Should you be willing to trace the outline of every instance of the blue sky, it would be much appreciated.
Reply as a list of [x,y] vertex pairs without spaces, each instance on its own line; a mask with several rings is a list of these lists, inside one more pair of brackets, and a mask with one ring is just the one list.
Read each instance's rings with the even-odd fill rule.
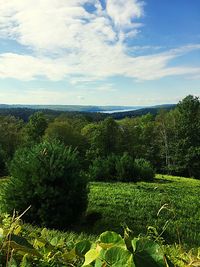
[[200,0],[194,0],[94,0],[8,0],[10,1],[0,0],[0,103],[29,104],[60,104],[103,105],[151,105],[165,103],[176,103],[188,94],[200,96]]

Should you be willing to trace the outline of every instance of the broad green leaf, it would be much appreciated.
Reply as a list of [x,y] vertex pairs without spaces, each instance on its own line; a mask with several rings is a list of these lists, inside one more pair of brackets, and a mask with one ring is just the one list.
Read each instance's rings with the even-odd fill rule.
[[88,251],[85,255],[85,261],[83,265],[84,266],[88,265],[97,259],[99,255],[99,253],[96,249],[92,249]]
[[53,246],[57,246],[58,244],[58,236],[57,238],[56,236],[52,238],[50,242],[51,245]]
[[106,253],[105,254],[105,259],[109,266],[118,267],[124,266],[125,267],[133,267],[135,266],[133,262],[133,256],[129,251],[124,249],[120,247],[111,247],[113,248],[108,249]]
[[98,250],[98,249],[98,245],[97,246],[97,251],[101,252],[100,253],[99,256],[96,260],[95,263],[95,267],[104,267],[106,265],[105,258],[105,254],[107,250],[103,249],[101,247],[99,247],[100,248],[102,249]]
[[18,244],[25,247],[32,249],[34,249],[32,245],[28,242],[26,238],[20,236],[14,235],[16,234],[11,234],[10,242],[11,241],[13,241]]
[[138,267],[142,267],[146,266],[151,267],[166,267],[165,257],[163,252],[161,248],[158,244],[153,241],[144,238],[135,240],[133,240],[132,243],[134,251],[134,261],[136,266]]
[[5,245],[8,246],[9,246],[17,251],[23,252],[25,254],[30,254],[41,258],[42,257],[39,252],[35,249],[34,248],[25,238],[18,236],[12,234],[9,242],[8,240]]
[[95,267],[101,267],[105,266],[105,261],[103,261],[99,258],[97,258],[95,262]]
[[120,235],[114,232],[110,231],[107,231],[103,233],[100,235],[99,242],[100,240],[99,244],[102,248],[106,249],[112,247],[113,245],[124,246],[125,246],[125,242],[124,241]]
[[78,242],[75,246],[75,251],[78,256],[83,256],[90,250],[91,246],[91,245],[90,241],[86,240],[85,240]]
[[38,251],[33,248],[33,249],[20,245],[13,241],[9,241],[5,243],[7,244],[6,245],[11,247],[13,249],[17,251],[23,252],[24,254],[28,254],[36,256],[40,258],[42,257]]
[[67,252],[66,251],[63,255],[62,253],[62,256],[67,263],[70,261],[73,261],[76,257],[75,249],[73,248],[71,251]]

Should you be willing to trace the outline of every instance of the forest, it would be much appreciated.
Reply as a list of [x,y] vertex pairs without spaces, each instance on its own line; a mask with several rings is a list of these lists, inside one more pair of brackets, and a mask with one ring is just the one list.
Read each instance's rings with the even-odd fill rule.
[[199,163],[200,151],[200,102],[198,98],[189,95],[178,104],[177,107],[169,111],[162,110],[155,116],[149,113],[145,115],[132,118],[126,118],[119,120],[115,120],[111,117],[104,118],[102,114],[99,122],[98,114],[93,118],[77,113],[73,114],[63,113],[57,115],[57,113],[47,114],[40,112],[36,112],[29,116],[29,120],[25,122],[17,117],[9,115],[0,117],[0,128],[1,132],[0,141],[0,170],[1,176],[5,175],[9,172],[7,168],[16,151],[24,147],[28,147],[46,140],[58,140],[65,145],[77,150],[81,161],[85,169],[94,164],[96,159],[107,160],[112,156],[118,157],[124,155],[133,159],[143,159],[149,162],[157,173],[171,174],[199,178],[200,176],[200,167]]

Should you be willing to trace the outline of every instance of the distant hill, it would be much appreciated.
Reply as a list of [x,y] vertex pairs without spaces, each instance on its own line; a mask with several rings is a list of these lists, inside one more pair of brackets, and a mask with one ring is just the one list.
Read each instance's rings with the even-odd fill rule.
[[168,111],[175,108],[176,106],[176,104],[164,104],[162,105],[158,105],[150,107],[147,107],[131,111],[124,112],[120,112],[109,114],[111,116],[116,119],[122,119],[126,117],[135,117],[144,115],[149,113],[153,115],[157,115],[160,109],[168,110]]
[[[72,111],[72,110],[68,111],[64,110],[67,106],[63,107],[63,111],[60,106],[53,106],[55,109],[51,109],[52,106],[40,106],[41,105],[35,106],[11,105],[0,104],[0,115],[11,115],[19,118],[25,120],[23,121],[28,121],[29,116],[38,111],[41,111],[50,117],[55,117],[61,114],[65,114],[70,117],[79,116],[83,116],[89,121],[99,121],[104,119],[109,116],[115,119],[122,119],[126,117],[135,117],[144,115],[150,113],[156,115],[160,109],[171,110],[177,106],[174,104],[168,104],[142,108],[140,107],[135,107],[135,110],[127,111],[114,112],[115,110],[119,111],[121,106],[120,107],[116,106],[114,107],[110,106],[109,108],[106,106],[103,107],[87,106],[69,106],[74,108],[78,107],[77,110],[83,108],[88,111]],[[123,107],[123,109],[128,109],[128,107]],[[61,108],[57,110],[56,107]],[[89,110],[88,107],[92,107]],[[108,111],[108,113],[105,112]],[[105,110],[100,110],[103,109]]]
[[23,108],[41,110],[50,110],[61,111],[80,112],[110,112],[128,110],[134,110],[139,109],[145,107],[143,106],[102,106],[82,105],[14,105],[0,104],[0,109],[5,108]]
[[25,107],[18,108],[20,107],[12,108],[4,108],[0,107],[0,117],[1,115],[6,116],[11,115],[17,118],[19,118],[26,122],[27,122],[30,116],[36,112],[42,111],[40,112],[42,112],[50,118],[54,118],[62,114],[64,114],[68,116],[69,117],[83,117],[89,121],[89,122],[98,121],[102,120],[108,116],[109,115],[101,113],[95,112],[87,112],[67,111],[62,111],[47,109],[42,109],[24,108]]

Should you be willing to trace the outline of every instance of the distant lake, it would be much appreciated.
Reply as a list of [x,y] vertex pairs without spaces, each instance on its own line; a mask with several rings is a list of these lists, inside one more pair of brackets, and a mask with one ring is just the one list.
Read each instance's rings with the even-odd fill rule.
[[121,112],[125,112],[137,110],[139,108],[134,108],[136,109],[126,109],[114,110],[104,111],[100,111],[100,113],[108,113],[109,114]]

